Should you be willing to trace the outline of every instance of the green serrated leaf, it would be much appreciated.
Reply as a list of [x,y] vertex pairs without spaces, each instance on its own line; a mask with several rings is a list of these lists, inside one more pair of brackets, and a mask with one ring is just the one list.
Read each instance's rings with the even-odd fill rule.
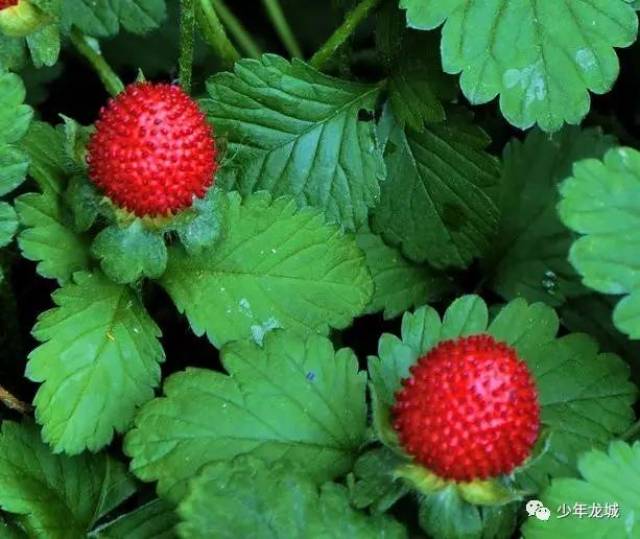
[[264,462],[253,459],[238,459],[232,463],[223,463],[207,466],[193,483],[191,493],[180,505],[179,512],[183,521],[178,527],[181,537],[192,539],[208,539],[213,536],[220,539],[233,539],[241,537],[251,537],[257,539],[289,539],[295,537],[350,539],[403,539],[408,536],[400,524],[385,516],[368,516],[355,510],[349,506],[346,488],[336,484],[326,483],[320,490],[303,474],[284,465],[269,468]]
[[61,283],[67,282],[76,271],[88,269],[90,260],[88,239],[81,235],[74,233],[71,226],[68,222],[69,218],[59,199],[51,193],[42,194],[28,193],[17,198],[15,205],[21,222],[26,228],[19,234],[18,241],[23,257],[29,260],[38,262],[37,272],[44,277],[57,279]]
[[23,68],[26,61],[26,57],[24,43],[23,39],[6,36],[0,32],[0,70],[17,71]]
[[176,232],[188,255],[199,255],[208,247],[212,246],[220,236],[222,232],[218,205],[224,205],[225,194],[217,189],[210,189],[203,199],[195,199],[191,208],[181,212],[172,219],[169,229]]
[[424,497],[421,502],[418,515],[421,527],[429,534],[440,539],[507,539],[512,537],[516,524],[517,518],[518,504],[478,507],[465,502],[458,494],[454,486],[450,486],[436,493]]
[[443,24],[441,51],[444,71],[453,74],[461,73],[460,83],[463,93],[474,104],[487,103],[499,95],[501,111],[509,122],[520,128],[527,128],[537,123],[544,131],[557,131],[564,123],[577,124],[587,114],[590,104],[590,91],[599,95],[610,90],[619,72],[619,66],[614,47],[627,47],[637,38],[638,18],[628,0],[594,0],[587,2],[580,0],[539,0],[535,2],[492,0],[480,3],[469,0],[400,0],[400,6],[407,10],[407,25],[427,31]]
[[166,16],[165,0],[65,0],[62,5],[61,24],[68,31],[73,25],[90,36],[97,37],[108,37],[116,35],[119,31],[121,23],[127,31],[137,34],[144,34],[157,27],[162,23]]
[[75,230],[79,232],[85,232],[92,227],[99,214],[99,209],[101,198],[94,184],[90,182],[84,176],[73,176],[69,181],[64,196],[64,198],[72,212]]
[[10,144],[18,142],[26,133],[33,115],[33,110],[27,105],[23,104],[25,97],[25,89],[21,80],[17,75],[10,73],[0,73],[0,144]]
[[209,80],[207,87],[211,98],[201,101],[219,136],[228,138],[229,160],[220,173],[244,195],[260,190],[270,191],[274,196],[291,195],[301,207],[308,205],[322,209],[331,221],[339,223],[349,230],[354,230],[366,222],[369,208],[375,204],[379,195],[379,183],[384,177],[384,164],[376,141],[374,121],[358,119],[360,111],[373,111],[380,87],[344,81],[323,75],[297,59],[291,63],[275,55],[265,55],[259,60],[242,60],[236,64],[234,72],[216,75]]
[[582,539],[586,537],[593,539],[633,538],[638,537],[640,526],[640,497],[637,486],[640,481],[640,444],[636,443],[632,446],[621,442],[612,442],[607,453],[595,449],[580,456],[578,467],[583,479],[554,479],[541,496],[541,500],[551,512],[550,520],[544,521],[529,517],[523,528],[524,539]]
[[185,312],[195,333],[199,335],[206,334],[216,347],[233,340],[252,337],[259,341],[266,331],[278,327],[294,330],[300,334],[327,333],[330,327],[343,328],[362,312],[371,298],[372,283],[362,254],[351,237],[345,236],[334,227],[326,224],[319,211],[307,209],[296,213],[296,204],[287,197],[273,201],[264,193],[251,196],[242,203],[236,192],[220,201],[219,209],[223,226],[223,235],[216,245],[204,250],[199,256],[189,256],[180,246],[170,249],[169,263],[161,282],[179,309]]
[[4,145],[0,144],[0,197],[12,191],[22,184],[25,180],[29,164],[27,156],[19,149],[9,145]]
[[0,202],[0,248],[10,243],[18,227],[18,220],[17,215],[13,207],[9,204],[5,202]]
[[395,475],[396,469],[407,461],[385,447],[379,447],[364,453],[355,463],[353,473],[353,483],[350,488],[350,499],[353,506],[361,509],[369,507],[373,513],[384,513],[410,491],[408,486]]
[[87,148],[91,135],[94,131],[94,126],[85,126],[67,116],[61,115],[64,122],[63,126],[65,155],[74,171],[80,174],[86,173],[87,167],[87,158],[88,152]]
[[25,179],[28,167],[28,160],[24,153],[14,145],[24,136],[28,129],[33,115],[33,110],[23,103],[25,96],[25,86],[17,75],[0,71],[0,196],[8,193],[20,185]]
[[136,427],[125,438],[125,452],[133,458],[132,471],[144,481],[158,480],[159,495],[174,501],[180,500],[186,492],[187,483],[204,464],[218,460],[228,460],[237,455],[248,454],[273,462],[283,459],[304,464],[307,475],[318,482],[331,479],[348,471],[364,438],[366,425],[365,378],[358,370],[357,360],[349,348],[335,352],[330,342],[325,337],[312,336],[305,340],[289,332],[279,331],[266,335],[263,348],[247,340],[231,343],[222,349],[222,361],[230,376],[209,370],[193,369],[171,376],[164,385],[165,397],[153,401],[144,406],[136,420]]
[[118,13],[121,24],[128,31],[135,34],[145,34],[161,25],[166,17],[166,9],[165,0],[120,0],[116,4],[118,7]]
[[33,331],[34,338],[43,343],[30,353],[26,373],[28,378],[41,384],[34,400],[37,421],[43,425],[42,437],[57,450],[75,455],[86,449],[97,451],[109,443],[115,432],[122,432],[129,427],[137,407],[153,397],[155,387],[160,381],[160,364],[164,359],[164,353],[159,342],[160,330],[149,316],[137,295],[128,287],[115,284],[100,274],[76,273],[73,282],[60,289],[52,295],[57,307],[41,315]]
[[0,507],[7,512],[24,516],[21,520],[30,537],[40,537],[50,539],[66,539],[85,536],[97,520],[111,511],[137,490],[135,484],[122,465],[105,454],[93,455],[86,453],[81,456],[72,458],[53,454],[48,446],[41,442],[39,431],[30,423],[19,424],[5,420],[0,436]]
[[594,293],[583,297],[573,299],[562,307],[559,313],[562,324],[571,332],[581,332],[586,333],[595,338],[603,351],[616,353],[632,364],[632,378],[637,385],[640,381],[640,369],[633,368],[640,357],[640,342],[627,339],[625,335],[615,328],[612,319],[612,313],[616,303],[616,297],[606,296]]
[[586,290],[579,282],[579,278],[566,259],[573,236],[562,224],[557,215],[556,206],[559,199],[558,183],[570,175],[573,162],[588,157],[601,157],[614,143],[614,138],[604,135],[597,129],[566,128],[551,137],[537,130],[530,133],[524,142],[513,141],[505,149],[503,171],[502,216],[494,252],[488,264],[492,267],[492,288],[507,300],[522,296],[529,301],[541,301],[556,306],[563,304],[568,297],[584,294]]
[[425,265],[417,265],[408,260],[395,248],[387,246],[381,237],[368,231],[364,230],[357,234],[356,239],[358,247],[364,252],[369,270],[373,278],[374,284],[374,295],[366,310],[367,314],[383,311],[385,319],[393,318],[412,307],[419,306],[438,299],[450,288],[450,284],[443,275]]
[[61,41],[58,24],[50,24],[27,36],[26,37],[26,42],[31,54],[33,63],[36,68],[55,65],[58,60],[61,48]]
[[132,283],[145,276],[154,279],[159,278],[166,268],[168,255],[163,236],[157,232],[146,229],[140,219],[136,219],[130,224],[124,227],[113,225],[102,230],[95,239],[92,246],[92,254],[100,260],[102,269],[109,278],[118,283],[125,284]]
[[483,150],[489,142],[484,132],[470,124],[461,116],[451,115],[446,122],[426,126],[422,133],[402,128],[387,110],[386,119],[390,124],[389,135],[385,148],[385,159],[389,173],[387,180],[383,183],[380,203],[374,212],[373,229],[381,234],[390,244],[399,245],[408,258],[421,262],[427,261],[436,268],[451,266],[464,267],[487,250],[496,228],[499,215],[493,191],[499,182],[497,161]]
[[68,164],[65,158],[64,138],[62,131],[44,122],[33,121],[25,135],[20,142],[20,147],[29,159],[29,175],[36,180],[42,191],[51,195],[58,195],[63,191],[68,171]]
[[445,110],[441,101],[454,99],[455,93],[455,80],[442,73],[440,66],[438,40],[437,36],[422,32],[416,32],[406,28],[406,17],[404,12],[398,9],[396,2],[386,2],[381,8],[377,17],[376,40],[378,51],[388,71],[387,88],[390,105],[399,124],[404,127],[406,125],[417,131],[422,131],[426,122],[438,122],[444,120],[446,116]]
[[178,537],[174,527],[180,522],[173,506],[162,500],[156,499],[140,507],[129,513],[123,515],[91,532],[88,537],[98,539],[174,539]]
[[614,310],[613,317],[616,327],[634,339],[640,339],[640,275],[637,270],[640,259],[640,217],[638,211],[640,207],[640,152],[630,148],[617,148],[609,151],[601,162],[594,159],[581,161],[574,166],[573,176],[563,183],[561,189],[562,200],[558,206],[560,216],[565,225],[582,235],[571,247],[569,259],[583,278],[583,284],[597,291],[608,294],[625,295]]

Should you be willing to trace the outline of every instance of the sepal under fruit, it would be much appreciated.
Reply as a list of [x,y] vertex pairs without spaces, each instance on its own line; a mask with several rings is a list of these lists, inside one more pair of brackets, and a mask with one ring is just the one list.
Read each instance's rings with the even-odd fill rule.
[[51,22],[51,17],[34,5],[28,0],[21,0],[12,6],[10,2],[8,7],[2,7],[4,3],[0,2],[0,32],[7,36],[16,38],[25,37],[39,30]]

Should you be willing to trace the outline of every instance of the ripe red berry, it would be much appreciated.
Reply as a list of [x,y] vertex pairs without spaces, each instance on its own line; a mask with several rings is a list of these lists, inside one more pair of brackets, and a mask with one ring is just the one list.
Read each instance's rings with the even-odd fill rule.
[[145,83],[137,83],[129,86],[102,109],[88,147],[89,174],[94,183],[117,205],[125,208],[139,216],[155,216],[173,213],[191,205],[194,197],[202,197],[212,184],[216,166],[216,148],[211,128],[195,102],[177,85]]
[[0,0],[0,11],[4,9],[18,5],[19,0]]
[[456,481],[471,481],[509,473],[524,462],[530,454],[539,432],[539,408],[537,390],[532,376],[525,363],[519,359],[514,349],[485,334],[441,342],[411,368],[411,377],[403,381],[403,388],[397,392],[393,411],[395,428],[402,446],[415,460],[443,478]]

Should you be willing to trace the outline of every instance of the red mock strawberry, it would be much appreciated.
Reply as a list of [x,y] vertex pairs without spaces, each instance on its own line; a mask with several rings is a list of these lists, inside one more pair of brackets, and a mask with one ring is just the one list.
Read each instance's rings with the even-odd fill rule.
[[89,173],[92,180],[115,204],[141,216],[155,216],[172,214],[191,205],[195,196],[201,198],[212,184],[216,166],[216,148],[212,132],[197,104],[177,85],[147,83],[131,84],[102,110],[88,148]]
[[485,334],[441,342],[411,368],[411,377],[403,381],[403,388],[397,392],[393,411],[395,427],[404,450],[417,461],[444,479],[464,482],[507,474],[522,464],[530,455],[539,431],[539,408],[537,390],[532,376],[526,364],[519,359],[514,349]]
[[18,5],[18,0],[0,0],[0,10],[1,10]]

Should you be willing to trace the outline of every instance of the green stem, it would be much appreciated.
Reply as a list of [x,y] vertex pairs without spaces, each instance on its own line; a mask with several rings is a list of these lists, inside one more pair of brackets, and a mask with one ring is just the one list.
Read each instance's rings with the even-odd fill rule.
[[229,39],[221,22],[212,4],[211,0],[198,0],[196,12],[199,26],[204,38],[207,42],[214,50],[226,68],[231,68],[236,61],[240,59],[240,54]]
[[633,441],[637,438],[640,433],[640,420],[638,420],[625,432],[619,437],[620,440],[625,441]]
[[109,94],[113,96],[117,95],[124,89],[124,85],[118,76],[109,65],[101,54],[98,41],[94,39],[84,35],[74,28],[70,34],[71,41],[78,52],[89,62],[100,78]]
[[318,70],[322,70],[336,52],[353,33],[358,26],[363,22],[374,8],[379,4],[381,0],[362,0],[352,11],[348,13],[343,23],[314,55],[309,63]]
[[179,67],[179,73],[180,83],[183,89],[187,94],[191,92],[192,74],[194,50],[195,12],[194,0],[181,0],[180,25],[180,44]]
[[262,53],[259,47],[237,17],[232,13],[226,5],[223,0],[211,0],[215,9],[223,23],[246,55],[257,59]]
[[281,40],[292,57],[302,58],[303,54],[301,48],[296,39],[288,23],[278,0],[263,0],[263,3],[272,22]]

